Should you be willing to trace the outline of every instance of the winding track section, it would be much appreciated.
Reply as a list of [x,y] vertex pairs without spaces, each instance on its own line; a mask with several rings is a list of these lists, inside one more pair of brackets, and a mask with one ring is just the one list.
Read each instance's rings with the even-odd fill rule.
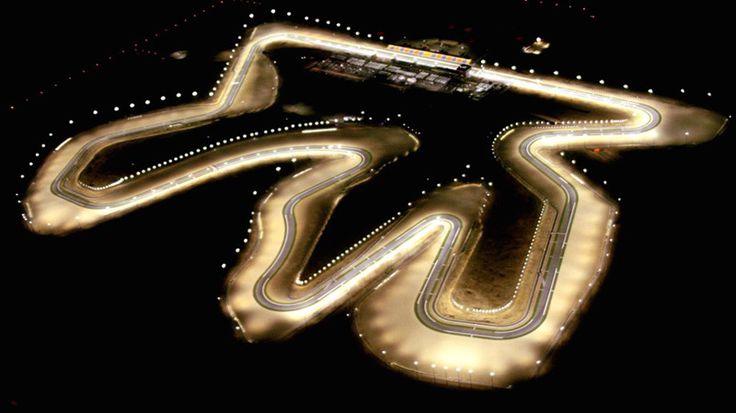
[[146,176],[127,175],[97,188],[79,179],[95,156],[118,145],[196,127],[224,118],[260,111],[274,103],[277,95],[278,75],[264,52],[281,47],[306,47],[422,66],[456,69],[458,65],[445,60],[403,53],[398,49],[320,30],[271,23],[251,30],[247,42],[234,50],[217,94],[204,102],[178,106],[103,125],[64,142],[47,158],[29,188],[24,202],[26,226],[37,233],[61,234],[89,227],[196,186],[244,169],[295,158],[313,160],[314,166],[280,182],[261,202],[254,223],[255,235],[228,278],[228,292],[222,305],[248,340],[283,338],[346,305],[354,306],[355,326],[366,347],[386,363],[420,379],[449,384],[491,387],[504,386],[539,374],[549,353],[562,341],[604,269],[613,238],[617,206],[559,155],[561,151],[606,147],[631,148],[698,143],[715,137],[724,127],[725,119],[717,114],[664,99],[554,78],[472,66],[466,76],[506,84],[510,90],[585,108],[601,116],[555,122],[516,122],[498,133],[491,152],[524,185],[545,203],[550,223],[537,236],[546,245],[535,259],[539,262],[508,309],[490,309],[481,316],[448,312],[441,304],[452,300],[453,287],[475,248],[490,200],[489,188],[470,184],[442,188],[417,204],[400,219],[391,218],[309,278],[301,273],[334,207],[345,192],[397,158],[418,149],[418,140],[403,130],[393,128],[339,127],[306,135],[295,131],[262,139],[237,141],[212,151],[188,151]]

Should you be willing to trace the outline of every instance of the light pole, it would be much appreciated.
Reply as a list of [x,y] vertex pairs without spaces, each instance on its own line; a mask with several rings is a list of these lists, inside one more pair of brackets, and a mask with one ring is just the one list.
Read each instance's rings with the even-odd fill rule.
[[494,378],[496,373],[494,372],[496,371],[491,371],[490,374],[491,385],[491,389],[493,389],[494,385]]

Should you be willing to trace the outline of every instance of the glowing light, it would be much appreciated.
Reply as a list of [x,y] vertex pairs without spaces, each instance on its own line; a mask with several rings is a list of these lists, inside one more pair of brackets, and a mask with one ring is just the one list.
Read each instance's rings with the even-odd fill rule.
[[[82,187],[83,183],[61,174],[62,167],[73,164],[74,156],[91,142],[106,142],[98,139],[106,136],[101,133],[82,134],[73,144],[57,148],[58,153],[53,155],[54,161],[43,165],[39,173],[38,183],[29,188],[27,211],[33,211],[36,223],[26,224],[37,232],[63,232],[89,226],[136,209],[184,189],[219,178],[239,168],[283,161],[296,154],[304,159],[311,159],[325,156],[335,159],[336,164],[346,168],[334,174],[338,167],[328,173],[326,167],[315,166],[314,171],[298,176],[287,176],[270,192],[264,194],[258,205],[260,209],[251,212],[253,226],[246,230],[254,240],[248,250],[250,260],[248,266],[232,266],[231,277],[238,282],[228,283],[232,287],[223,303],[229,313],[238,323],[237,330],[241,330],[247,338],[276,336],[300,328],[337,309],[364,285],[376,286],[404,270],[404,261],[417,268],[425,264],[429,275],[415,278],[423,280],[417,285],[413,285],[409,295],[402,298],[400,289],[393,287],[397,284],[389,282],[381,289],[370,294],[368,300],[360,302],[367,307],[354,314],[357,329],[371,338],[371,349],[381,349],[381,355],[387,355],[387,350],[398,356],[393,360],[384,360],[400,366],[413,359],[416,366],[419,360],[431,360],[443,365],[446,371],[451,364],[458,373],[470,365],[482,372],[492,369],[491,378],[498,370],[502,379],[510,381],[533,376],[530,370],[535,370],[531,357],[541,357],[535,362],[538,366],[548,355],[538,353],[542,343],[546,347],[553,344],[562,323],[558,314],[568,315],[573,301],[591,293],[581,290],[585,284],[592,284],[590,276],[595,270],[589,271],[587,261],[595,262],[595,268],[599,267],[603,249],[597,247],[607,239],[597,234],[606,234],[606,223],[597,224],[599,216],[593,211],[610,210],[611,204],[590,195],[592,190],[575,178],[574,169],[560,159],[550,158],[541,159],[545,154],[537,151],[535,145],[540,142],[539,146],[548,145],[551,153],[565,154],[557,151],[563,148],[573,151],[586,147],[597,147],[621,145],[632,146],[661,145],[673,142],[674,137],[653,133],[654,139],[641,142],[642,134],[659,126],[659,116],[680,116],[669,111],[669,104],[655,97],[638,97],[634,99],[628,94],[608,92],[602,88],[592,87],[577,82],[572,88],[565,82],[542,78],[532,78],[525,74],[481,69],[476,66],[469,69],[466,76],[475,79],[492,80],[512,87],[516,91],[543,95],[562,100],[574,100],[618,110],[625,108],[627,113],[633,113],[624,123],[615,125],[606,121],[568,121],[552,126],[544,122],[521,122],[524,126],[529,125],[535,128],[509,126],[493,148],[494,155],[506,162],[523,163],[531,172],[522,172],[530,175],[521,177],[533,184],[539,179],[544,179],[546,184],[551,178],[557,185],[553,185],[567,190],[558,199],[570,197],[577,193],[582,194],[575,205],[575,211],[560,215],[582,217],[583,222],[593,222],[584,229],[597,236],[580,237],[580,227],[575,225],[568,227],[545,227],[538,233],[539,222],[546,218],[541,213],[532,239],[542,239],[554,230],[559,238],[558,245],[565,245],[565,254],[544,251],[542,267],[571,272],[564,277],[555,278],[558,272],[545,274],[551,281],[542,285],[534,302],[544,303],[530,311],[530,320],[538,319],[545,324],[533,325],[525,322],[523,326],[506,330],[519,336],[503,336],[504,340],[484,340],[495,337],[496,331],[485,327],[462,315],[454,319],[452,323],[444,323],[432,318],[431,309],[424,313],[415,306],[417,291],[424,291],[422,282],[426,280],[434,282],[430,285],[441,285],[448,273],[431,273],[433,268],[450,268],[451,258],[466,247],[464,241],[471,238],[469,229],[478,222],[479,210],[487,209],[488,203],[485,195],[476,202],[454,202],[456,196],[448,196],[453,202],[445,202],[440,207],[429,205],[424,212],[430,211],[437,216],[432,219],[422,214],[422,207],[410,209],[404,214],[398,212],[383,223],[389,227],[379,233],[375,229],[324,266],[322,270],[300,280],[291,279],[279,285],[287,285],[289,289],[280,291],[277,283],[272,284],[268,294],[280,295],[277,300],[257,295],[261,278],[265,286],[268,268],[280,269],[282,263],[277,261],[282,248],[295,248],[285,253],[308,254],[311,249],[309,242],[316,240],[318,233],[293,233],[289,231],[303,231],[303,225],[295,218],[292,222],[286,205],[292,201],[295,205],[313,193],[308,191],[327,181],[324,193],[331,191],[342,194],[346,189],[342,184],[346,182],[358,182],[382,168],[384,158],[390,163],[396,155],[390,152],[396,148],[380,139],[382,145],[375,145],[375,138],[359,150],[338,146],[344,142],[355,143],[339,135],[341,129],[326,128],[319,131],[328,133],[323,137],[315,137],[316,146],[309,134],[320,130],[302,131],[284,139],[291,138],[292,147],[297,147],[296,152],[290,152],[288,147],[281,147],[271,142],[281,137],[266,137],[247,141],[237,145],[224,145],[234,139],[223,140],[215,144],[218,149],[207,154],[215,160],[204,165],[198,163],[200,159],[180,163],[169,171],[180,176],[162,185],[160,181],[161,174],[146,173],[150,171],[167,168],[167,160],[135,173],[137,184],[129,187],[133,189],[137,185],[144,190],[127,199],[130,191],[110,191],[108,186],[96,188],[85,188],[75,195],[84,197],[92,191],[98,191],[95,196],[84,198],[85,202],[98,202],[97,208],[90,208],[70,201],[63,187],[56,193],[51,191],[53,181],[60,176],[72,187]],[[191,118],[175,119],[177,114],[176,107],[164,112],[168,115],[165,122],[161,122],[160,113],[153,112],[142,118],[120,120],[105,126],[119,133],[116,138],[121,141],[131,136],[130,130],[159,123],[168,125],[179,124],[190,128],[193,121],[210,120],[233,115],[262,106],[265,102],[256,102],[252,107],[242,103],[244,97],[266,96],[268,90],[273,92],[267,99],[275,98],[275,90],[270,90],[271,86],[254,82],[242,82],[243,85],[255,84],[252,89],[223,82],[217,99],[213,99],[206,105],[188,105],[187,109],[195,113]],[[311,46],[328,51],[338,50],[345,54],[385,53],[386,47],[352,39],[345,33],[341,35],[326,35],[315,29],[303,29],[275,26],[273,31],[280,34],[278,42]],[[253,68],[246,63],[250,60],[240,58],[244,52],[259,54],[274,42],[271,37],[260,37],[256,31],[247,45],[233,54],[233,71],[245,79]],[[372,334],[373,323],[361,322],[361,313],[370,318],[371,311],[405,311],[407,313],[395,316],[401,317],[400,328],[383,325],[381,334]],[[492,309],[482,308],[476,309],[463,306],[460,311],[475,312],[472,317],[493,317]],[[296,281],[298,285],[305,285],[303,290],[309,301],[300,301],[290,295]],[[551,211],[564,211],[571,204],[566,201],[546,200]],[[524,260],[524,266],[533,282],[538,280],[529,263],[535,258],[527,254]],[[689,128],[695,136],[687,141],[703,141],[711,131],[695,133],[699,129]],[[312,291],[326,291],[322,296],[309,296],[311,286],[307,281],[316,278],[320,280]],[[440,296],[442,292],[440,288],[434,296],[421,298],[440,300],[449,307],[453,304],[449,298]],[[349,253],[355,249],[356,254],[368,258],[360,269]],[[312,210],[304,209],[305,215],[314,213],[313,220],[329,216],[329,211],[319,214],[320,208]],[[539,177],[532,174],[541,170],[534,162],[543,162],[549,169],[549,174]],[[471,189],[481,194],[491,191],[484,185],[458,186]],[[530,136],[541,136],[540,140],[532,143],[529,152],[524,152],[524,144]],[[208,148],[198,148],[176,156],[174,160],[186,158]],[[157,127],[146,132],[152,137],[166,133],[167,128]],[[321,199],[321,208],[326,209],[338,201],[326,197]],[[484,373],[485,383],[477,378],[469,378],[472,383],[487,386],[489,381]],[[456,186],[447,185],[437,194],[452,193]],[[550,285],[557,290],[554,301],[546,301],[548,291],[553,294]],[[563,258],[574,265],[562,266],[550,260],[559,259],[561,263]],[[391,317],[374,317],[386,323],[391,323]],[[372,307],[369,300],[377,300],[374,304],[393,303],[397,305],[377,305]],[[695,120],[707,116],[704,112],[696,112]],[[433,308],[434,301],[425,301],[425,308]],[[311,142],[311,147],[297,146],[306,141]],[[506,149],[514,150],[514,157],[507,156]],[[414,261],[403,259],[416,254],[418,258]],[[109,199],[114,200],[114,206],[103,204]],[[514,295],[525,290],[517,285]],[[458,209],[467,204],[470,212]],[[401,142],[409,142],[410,138],[406,134]],[[399,155],[410,151],[406,148],[401,148]],[[399,309],[399,304],[408,304],[404,310]],[[684,113],[692,109],[684,107],[679,109]],[[391,270],[390,275],[386,274],[386,268],[394,266]],[[407,147],[416,146],[418,142],[412,141]],[[321,229],[323,223],[315,222],[315,226]],[[298,36],[298,40],[289,40],[291,35]],[[396,234],[408,234],[406,238],[400,238]],[[300,204],[309,207],[311,200]],[[426,316],[428,320],[418,320],[419,316]],[[426,323],[435,323],[431,330]],[[353,175],[345,173],[356,168]],[[406,283],[413,282],[410,277],[406,277]],[[252,190],[253,196],[258,195],[258,190]],[[467,325],[471,326],[468,332],[463,330]],[[540,325],[544,325],[551,328],[536,328]],[[324,125],[325,121],[318,121],[317,125]],[[251,136],[259,136],[257,132],[251,132]],[[509,369],[503,365],[512,365],[514,369]],[[677,123],[688,128],[688,123]],[[602,202],[592,206],[589,202]],[[247,243],[249,238],[244,238],[242,243]],[[81,218],[71,221],[72,216]],[[54,208],[46,207],[50,202]],[[605,133],[598,136],[598,130]],[[248,150],[242,148],[251,144]],[[530,247],[530,251],[540,252]],[[419,253],[427,255],[419,258]],[[591,123],[596,126],[588,128]],[[223,262],[222,269],[227,267]],[[594,242],[599,244],[587,245]]]

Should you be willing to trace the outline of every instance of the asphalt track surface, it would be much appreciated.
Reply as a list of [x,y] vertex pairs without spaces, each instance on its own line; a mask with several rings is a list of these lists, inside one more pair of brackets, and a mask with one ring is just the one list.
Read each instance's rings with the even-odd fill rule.
[[[629,115],[622,122],[598,125],[594,128],[566,124],[534,130],[520,126],[511,132],[520,138],[513,141],[517,154],[536,171],[537,176],[521,179],[534,193],[537,178],[551,180],[564,194],[565,201],[558,209],[548,248],[544,252],[544,272],[539,274],[535,282],[533,305],[517,324],[499,326],[492,323],[448,319],[435,310],[438,295],[430,293],[441,287],[452,265],[453,251],[462,247],[465,240],[457,238],[463,227],[463,219],[452,215],[440,213],[429,216],[391,240],[377,252],[358,254],[345,269],[336,273],[328,280],[319,283],[305,296],[289,301],[275,299],[268,294],[267,286],[290,255],[296,235],[297,220],[294,211],[298,204],[318,192],[356,176],[365,171],[372,154],[358,147],[310,147],[295,145],[288,149],[275,149],[273,155],[300,153],[307,155],[321,152],[361,157],[359,164],[300,192],[287,201],[283,210],[285,228],[283,241],[275,258],[257,281],[253,293],[258,303],[267,311],[286,312],[307,309],[336,294],[340,288],[382,260],[390,258],[395,249],[430,228],[442,227],[444,235],[430,271],[416,299],[415,314],[424,325],[439,332],[475,338],[498,339],[518,338],[533,332],[544,323],[564,259],[579,200],[575,185],[564,176],[569,171],[553,168],[548,159],[540,158],[534,151],[536,144],[553,146],[560,141],[568,148],[580,148],[595,140],[617,146],[617,141],[633,143],[643,136],[641,146],[651,146],[701,142],[717,135],[724,127],[726,121],[714,116],[712,122],[700,127],[696,118],[705,111],[685,109],[671,102],[658,101],[656,97],[640,96],[599,87],[475,66],[466,72],[469,77],[501,83],[520,93],[528,93],[585,103],[592,106],[607,107]],[[260,154],[238,155],[130,196],[110,201],[101,201],[69,185],[76,170],[84,166],[84,156],[95,149],[116,143],[129,136],[144,135],[156,136],[164,133],[173,125],[189,125],[254,111],[256,106],[240,107],[237,99],[250,92],[244,88],[252,68],[265,51],[275,47],[306,47],[422,66],[457,69],[459,64],[406,53],[385,46],[319,30],[272,24],[257,27],[251,31],[249,41],[235,53],[230,68],[240,68],[236,73],[225,78],[224,87],[211,100],[215,106],[195,115],[149,122],[132,128],[125,127],[127,121],[123,120],[115,131],[96,137],[80,147],[71,148],[60,145],[55,152],[74,151],[69,161],[56,173],[49,190],[53,195],[79,208],[93,210],[117,209],[120,214],[141,206],[141,199],[158,199],[162,194],[173,193],[180,187],[187,187],[207,180],[207,176],[255,160]],[[687,139],[681,137],[665,140],[659,136],[674,130],[673,121],[660,133],[665,117],[680,123],[694,135]],[[103,192],[127,185],[127,177],[100,189],[73,183],[87,190]],[[28,216],[33,217],[34,200],[24,202]],[[662,108],[673,115],[663,115]],[[31,230],[41,230],[29,223]]]

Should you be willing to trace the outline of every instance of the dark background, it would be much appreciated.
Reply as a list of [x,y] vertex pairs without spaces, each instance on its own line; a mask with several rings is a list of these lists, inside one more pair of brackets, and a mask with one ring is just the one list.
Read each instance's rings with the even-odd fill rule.
[[[445,402],[456,408],[494,408],[500,405],[553,402],[585,406],[592,397],[609,402],[668,403],[683,399],[708,404],[728,390],[733,355],[730,339],[733,291],[731,193],[733,132],[698,147],[626,154],[624,161],[605,166],[623,200],[620,236],[612,269],[569,344],[560,351],[549,375],[506,392],[459,391],[428,386],[383,368],[366,354],[350,332],[349,321],[335,316],[282,344],[248,345],[234,339],[230,325],[221,315],[216,300],[224,275],[214,271],[223,256],[222,243],[206,241],[220,237],[235,246],[243,229],[221,229],[217,222],[239,216],[253,201],[251,196],[231,194],[225,181],[95,228],[63,239],[39,237],[21,230],[14,194],[25,187],[16,177],[36,143],[46,123],[59,124],[77,106],[88,107],[87,98],[120,103],[134,89],[169,94],[188,79],[183,75],[145,77],[147,66],[160,67],[143,40],[213,2],[129,1],[122,3],[57,2],[49,5],[31,2],[6,4],[2,13],[4,82],[2,100],[5,123],[3,190],[6,270],[2,272],[2,355],[0,373],[5,405],[32,409],[53,407],[226,405],[244,410],[260,397],[274,406],[293,404],[344,407],[371,401],[427,406]],[[686,100],[731,113],[732,15],[716,2],[680,2],[661,6],[630,1],[584,3],[507,1],[435,4],[376,1],[293,8],[325,16],[345,16],[343,20],[389,36],[444,36],[480,45],[478,55],[547,72],[555,69],[617,84],[627,82],[641,90],[652,87],[663,95],[677,96],[682,86],[688,91]],[[196,38],[184,32],[192,55],[216,38],[225,49],[241,29],[236,25],[208,23],[213,33]],[[538,34],[552,41],[552,48],[537,59],[517,53],[519,47]],[[217,73],[217,66],[202,64],[201,78],[191,79],[192,89],[205,90]],[[222,10],[248,10],[243,2],[226,2]],[[270,186],[275,176],[248,175]],[[120,73],[118,62],[134,71]],[[119,53],[125,48],[131,60]]]

